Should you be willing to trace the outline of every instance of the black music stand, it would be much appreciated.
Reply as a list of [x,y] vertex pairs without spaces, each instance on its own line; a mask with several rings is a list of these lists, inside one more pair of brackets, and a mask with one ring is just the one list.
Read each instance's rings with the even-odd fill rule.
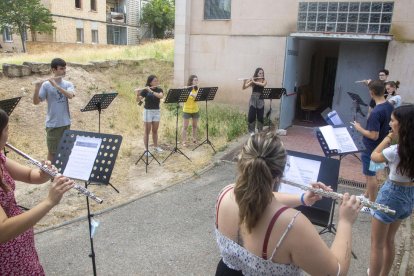
[[366,150],[365,146],[362,141],[361,136],[358,131],[356,131],[354,127],[352,125],[348,125],[346,126],[333,126],[333,128],[342,127],[346,127],[357,149],[356,151],[340,152],[336,149],[330,149],[326,140],[322,133],[319,129],[316,129],[316,136],[318,141],[325,156],[331,158],[335,156],[338,156],[340,162],[346,155],[350,154],[354,155],[357,159],[361,161],[359,157],[355,154]]
[[79,111],[84,112],[98,110],[98,131],[100,134],[100,121],[101,111],[102,109],[106,109],[118,94],[119,93],[104,93],[100,94],[95,94],[90,100],[86,106],[82,109]]
[[[321,112],[321,116],[325,121],[328,124],[332,126],[338,126],[343,125],[343,122],[341,118],[340,118],[338,113],[334,110],[328,107],[328,108]],[[335,117],[336,114],[338,118],[341,122],[342,123],[336,123],[335,120],[333,120],[331,119]],[[335,113],[332,114],[333,110]]]
[[[149,144],[149,132],[148,134],[147,142],[146,146],[145,144],[146,148],[135,163],[135,165],[137,165],[139,161],[143,161],[145,165],[145,171],[147,174],[147,168],[152,161],[155,160],[160,166],[161,164],[155,156],[150,152],[148,142]],[[151,159],[148,158],[151,157]]]
[[175,103],[176,105],[176,129],[175,142],[175,146],[171,151],[169,155],[164,159],[163,163],[174,153],[178,153],[182,155],[188,159],[190,161],[191,161],[189,157],[182,152],[178,147],[178,125],[179,103],[182,102],[186,102],[190,94],[192,88],[185,88],[183,89],[171,89],[169,90],[165,100],[164,103]]
[[[88,180],[84,180],[86,189],[91,182],[101,184],[110,185],[118,192],[110,182],[110,179],[115,163],[122,141],[122,136],[80,131],[70,130],[65,130],[63,135],[59,143],[53,164],[57,167],[60,173],[64,172],[76,140],[77,136],[83,136],[87,137],[100,138],[102,141],[91,172]],[[96,275],[95,253],[94,249],[92,231],[92,219],[94,215],[90,210],[89,198],[86,196],[86,202],[87,206],[89,231],[91,252],[88,256],[92,258],[93,274]]]
[[[300,210],[313,224],[324,228],[319,233],[319,235],[329,233],[336,234],[336,229],[334,221],[334,213],[336,200],[329,198],[323,198],[318,201],[312,206],[299,206],[294,209]],[[320,167],[317,179],[318,182],[329,183],[333,191],[336,192],[338,188],[338,181],[340,164],[340,160],[293,151],[288,150],[287,152],[288,156],[292,156],[310,160],[319,161],[320,163]],[[357,259],[356,255],[351,251],[354,258]]]
[[362,112],[360,105],[361,106],[367,106],[367,104],[362,100],[358,94],[350,92],[347,92],[347,93],[351,98],[353,102],[354,116],[354,121],[356,120],[358,112],[363,117],[367,116]]
[[[8,99],[0,101],[0,109],[4,110],[7,114],[9,116],[10,116],[14,109],[20,101],[21,97],[16,97],[14,98]],[[5,147],[4,149],[4,155],[6,156],[8,152]],[[28,208],[23,207],[26,209]]]
[[202,87],[204,88],[199,88],[195,101],[205,101],[206,109],[206,139],[194,148],[193,151],[199,147],[204,144],[206,144],[210,145],[214,152],[215,153],[217,152],[216,151],[212,143],[209,139],[209,134],[208,129],[209,131],[208,118],[208,101],[212,101],[213,100],[218,89],[218,87]]
[[260,98],[266,100],[266,99],[270,99],[270,101],[269,110],[266,115],[266,118],[268,118],[269,122],[268,128],[270,129],[271,123],[272,103],[272,100],[275,99],[280,99],[283,94],[286,94],[286,89],[284,88],[264,88],[262,95],[261,94]]

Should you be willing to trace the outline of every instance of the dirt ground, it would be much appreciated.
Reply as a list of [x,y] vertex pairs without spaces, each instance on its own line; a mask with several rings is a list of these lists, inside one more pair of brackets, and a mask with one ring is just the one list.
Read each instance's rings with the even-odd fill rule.
[[[101,132],[105,133],[123,135],[123,141],[121,147],[110,182],[120,193],[106,185],[92,185],[87,188],[104,200],[103,204],[91,203],[91,208],[93,212],[126,202],[157,189],[171,185],[194,174],[211,163],[213,152],[207,144],[192,152],[193,146],[186,148],[180,148],[191,160],[190,162],[180,154],[174,154],[160,166],[154,161],[148,167],[148,173],[145,172],[145,166],[144,162],[135,163],[144,150],[142,139],[143,133],[140,113],[143,109],[130,102],[134,97],[120,93],[108,109],[102,111],[101,120]],[[81,112],[80,109],[84,107],[94,93],[105,91],[113,91],[124,82],[137,79],[137,85],[144,85],[143,81],[148,74],[148,68],[164,68],[164,71],[156,72],[163,80],[163,84],[172,82],[172,64],[167,64],[153,60],[143,61],[141,68],[113,68],[100,71],[88,72],[80,68],[67,68],[67,79],[75,84],[77,94],[70,102],[72,121],[71,129],[94,132],[98,131],[98,112]],[[32,98],[34,87],[32,83],[41,76],[28,77],[11,79],[6,77],[0,78],[0,99],[6,99],[21,96],[22,98],[10,117],[9,143],[38,160],[45,160],[47,152],[44,125],[46,114],[46,103],[42,103],[38,106],[33,105]],[[49,214],[36,225],[36,229],[40,230],[86,214],[87,213],[85,197],[74,190],[67,193],[59,205],[54,208]],[[17,183],[16,196],[19,205],[30,208],[46,197],[49,187],[49,183],[38,185],[27,185],[23,183]],[[160,145],[164,148],[164,152],[156,155],[159,162],[163,161],[175,145],[171,139],[163,139],[163,128],[172,127],[163,125],[162,118],[160,128]],[[11,151],[6,157],[25,163],[26,162]],[[217,150],[225,145],[224,140],[214,141]],[[132,126],[122,125],[123,121],[133,122]],[[165,116],[172,116],[165,112]]]

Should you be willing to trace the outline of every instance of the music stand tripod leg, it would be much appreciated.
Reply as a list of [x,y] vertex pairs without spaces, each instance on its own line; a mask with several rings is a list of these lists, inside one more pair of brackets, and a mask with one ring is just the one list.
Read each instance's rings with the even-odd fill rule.
[[[92,231],[92,217],[95,215],[91,214],[89,201],[89,197],[86,197],[87,209],[87,213],[89,228],[89,236],[90,240],[91,252],[89,255],[92,261],[93,271],[93,275],[97,276],[96,267],[95,256],[93,240]],[[85,182],[85,188],[89,187],[88,186],[88,182]]]
[[189,157],[182,152],[178,147],[178,120],[179,108],[179,104],[177,101],[176,108],[176,125],[175,142],[175,146],[168,156],[164,159],[162,163],[165,163],[168,158],[174,153],[178,153],[183,155],[185,157],[190,161],[191,161]]
[[209,131],[208,114],[208,107],[207,103],[208,101],[206,99],[206,139],[194,148],[193,151],[200,147],[201,146],[205,144],[206,144],[210,145],[214,152],[215,154],[216,152],[216,151],[212,143],[209,139]]

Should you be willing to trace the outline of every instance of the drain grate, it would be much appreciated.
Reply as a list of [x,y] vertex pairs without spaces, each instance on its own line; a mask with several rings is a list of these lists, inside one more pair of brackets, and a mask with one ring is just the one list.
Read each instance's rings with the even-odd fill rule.
[[341,177],[338,180],[338,184],[350,187],[361,189],[365,189],[366,187],[366,183],[361,182],[353,180],[345,179]]

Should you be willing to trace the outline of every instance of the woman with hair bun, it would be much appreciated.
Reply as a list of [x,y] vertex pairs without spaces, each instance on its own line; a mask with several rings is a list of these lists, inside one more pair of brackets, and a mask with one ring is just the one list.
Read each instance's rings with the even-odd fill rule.
[[399,81],[393,82],[395,81],[390,81],[386,83],[386,90],[388,93],[388,98],[387,100],[396,108],[402,105],[402,99],[400,95],[397,93],[397,89],[399,88],[400,83]]
[[[339,209],[339,218],[337,234],[330,248],[323,242],[315,228],[308,219],[293,207],[301,205],[311,206],[321,197],[308,191],[300,196],[280,193],[272,191],[278,190],[285,167],[287,158],[287,154],[279,137],[271,133],[261,132],[250,137],[240,153],[238,163],[238,176],[236,182],[224,188],[219,194],[216,205],[216,237],[222,258],[217,266],[216,275],[302,275],[304,271],[312,275],[346,275],[349,269],[352,239],[352,226],[361,207],[360,201],[355,197],[345,193]],[[332,190],[321,183],[315,183],[311,186],[330,191]]]

